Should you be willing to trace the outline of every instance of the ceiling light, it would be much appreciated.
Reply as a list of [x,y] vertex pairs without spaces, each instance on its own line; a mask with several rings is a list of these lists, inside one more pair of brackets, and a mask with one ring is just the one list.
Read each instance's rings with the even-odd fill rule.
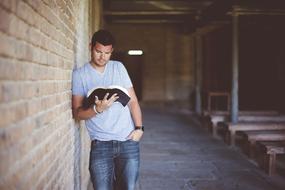
[[141,50],[129,50],[128,53],[128,55],[142,55],[143,53],[143,51]]

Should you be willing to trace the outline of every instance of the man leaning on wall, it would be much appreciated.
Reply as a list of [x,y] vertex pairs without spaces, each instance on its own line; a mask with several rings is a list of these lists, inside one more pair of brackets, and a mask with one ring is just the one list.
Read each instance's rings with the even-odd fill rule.
[[[90,45],[91,53],[91,60],[81,67],[73,71],[72,88],[72,107],[74,119],[84,120],[91,140],[91,145],[89,169],[93,186],[95,190],[133,190],[138,178],[140,158],[139,155],[139,142],[142,137],[144,129],[142,122],[142,113],[131,81],[126,69],[121,62],[110,60],[114,47],[115,42],[114,38],[110,32],[106,30],[98,30],[92,37]],[[111,85],[115,85],[125,89],[130,98],[127,106],[123,106],[119,101],[119,95],[106,93],[101,100],[96,96],[94,102],[87,107],[84,104],[88,91],[97,87],[107,87]]]

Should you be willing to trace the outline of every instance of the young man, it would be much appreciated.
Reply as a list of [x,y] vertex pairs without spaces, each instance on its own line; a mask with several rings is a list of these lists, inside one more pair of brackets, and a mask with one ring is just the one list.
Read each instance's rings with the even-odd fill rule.
[[[134,90],[131,81],[125,68],[121,62],[109,60],[113,51],[114,39],[110,32],[103,30],[95,31],[90,44],[91,52],[91,61],[80,68],[73,71],[72,92],[72,106],[74,118],[80,120],[84,120],[91,139],[91,147],[89,168],[92,182],[95,190],[133,190],[138,177],[139,165],[139,141],[143,134],[142,116],[140,107]],[[131,99],[126,107],[116,101],[118,97],[117,93],[111,96],[107,93],[102,100],[95,99],[94,105],[86,109],[83,106],[83,101],[86,96],[88,91],[96,87],[107,87],[111,85],[117,85],[126,88]]]

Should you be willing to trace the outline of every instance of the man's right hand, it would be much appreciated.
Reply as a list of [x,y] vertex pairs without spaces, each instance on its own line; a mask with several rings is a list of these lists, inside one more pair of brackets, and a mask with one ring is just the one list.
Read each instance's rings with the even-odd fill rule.
[[103,99],[104,100],[99,100],[97,96],[95,96],[95,100],[96,110],[100,113],[109,108],[119,97],[116,93],[114,94],[108,99],[109,93],[106,93],[106,94]]

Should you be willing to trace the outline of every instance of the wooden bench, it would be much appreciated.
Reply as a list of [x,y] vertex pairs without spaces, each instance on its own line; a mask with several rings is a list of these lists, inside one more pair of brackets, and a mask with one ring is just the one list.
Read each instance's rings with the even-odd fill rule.
[[218,137],[217,132],[217,123],[220,122],[224,121],[228,121],[229,116],[227,112],[221,111],[214,111],[210,113],[209,112],[205,110],[204,112],[203,110],[203,120],[202,122],[205,128],[206,127],[213,135],[213,137]]
[[255,146],[257,141],[285,141],[285,130],[260,130],[256,131],[237,131],[237,134],[241,136],[243,138],[243,142],[242,149],[246,155],[247,154],[250,158],[254,158],[254,152]]
[[223,126],[227,132],[226,133],[225,140],[229,145],[234,146],[235,146],[236,131],[245,131],[264,130],[285,130],[285,122],[248,122],[246,123],[238,123],[236,124],[228,123]]
[[218,123],[223,122],[228,120],[228,116],[224,115],[212,115],[211,117],[211,121],[212,125],[211,125],[213,137],[216,138],[218,137]]
[[261,154],[262,155],[257,157],[257,161],[260,167],[266,171],[270,176],[275,174],[276,172],[276,155],[279,154],[285,154],[285,141],[258,141],[256,144],[259,153],[260,152]]
[[[279,112],[273,111],[240,111],[239,114],[239,120],[242,121],[252,121],[250,122],[257,121],[263,121],[261,122],[268,121],[274,121],[272,122],[280,121],[284,121],[285,124],[285,116],[282,116],[277,113]],[[207,119],[211,121],[206,123],[207,127],[209,128],[213,135],[213,137],[218,137],[218,131],[221,130],[221,131],[228,130],[226,127],[225,129],[222,123],[221,127],[218,123],[227,122],[230,120],[230,116],[228,112],[224,111],[214,111],[210,112],[208,111],[204,111],[202,115],[207,116]]]

